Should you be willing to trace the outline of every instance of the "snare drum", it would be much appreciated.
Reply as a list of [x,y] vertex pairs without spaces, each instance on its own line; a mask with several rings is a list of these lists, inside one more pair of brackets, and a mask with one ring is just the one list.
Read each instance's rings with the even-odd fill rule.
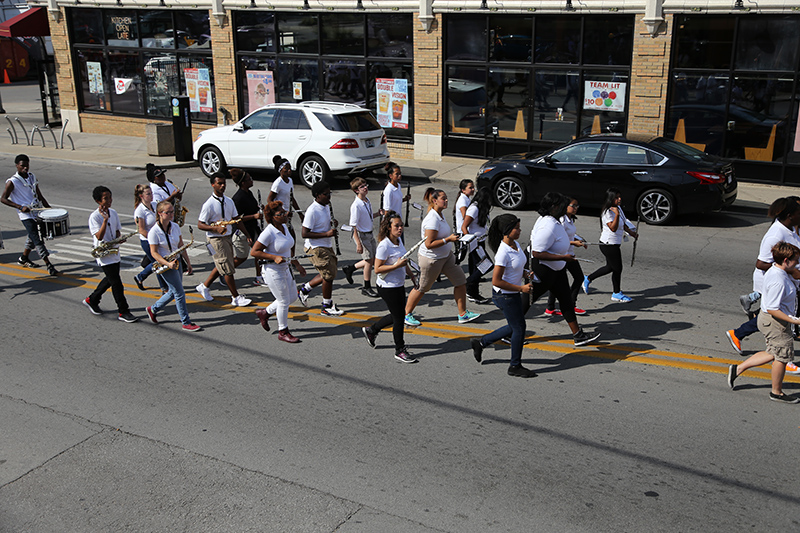
[[69,215],[68,210],[57,208],[51,208],[39,211],[37,218],[37,223],[40,235],[42,239],[50,239],[70,234]]

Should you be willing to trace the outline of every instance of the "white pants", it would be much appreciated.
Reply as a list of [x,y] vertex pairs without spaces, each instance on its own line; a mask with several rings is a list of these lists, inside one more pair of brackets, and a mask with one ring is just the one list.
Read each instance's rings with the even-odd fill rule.
[[262,266],[262,275],[275,299],[267,308],[268,314],[277,314],[278,327],[280,331],[288,328],[288,311],[289,307],[298,297],[297,292],[297,288],[291,274],[288,263],[277,265],[273,263]]

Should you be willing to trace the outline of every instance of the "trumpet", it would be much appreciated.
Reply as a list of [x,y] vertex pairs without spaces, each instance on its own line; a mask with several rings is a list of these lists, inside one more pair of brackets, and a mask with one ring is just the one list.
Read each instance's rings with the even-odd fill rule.
[[225,226],[237,224],[241,221],[243,217],[241,216],[231,220],[223,220],[215,222],[208,224],[210,226],[217,227],[221,226]]
[[140,233],[137,230],[119,237],[110,241],[104,242],[92,249],[91,254],[93,257],[98,258],[104,257],[113,254],[118,254],[119,251],[116,245],[123,243],[129,238]]
[[[182,252],[192,246],[194,241],[193,232],[193,228],[189,225],[189,229],[191,237],[191,241],[187,244],[185,244],[174,251],[167,255],[164,259],[167,263],[174,261]],[[159,265],[158,262],[154,262],[153,267],[153,272],[157,274],[161,274],[165,272],[171,268],[168,264],[163,264]]]

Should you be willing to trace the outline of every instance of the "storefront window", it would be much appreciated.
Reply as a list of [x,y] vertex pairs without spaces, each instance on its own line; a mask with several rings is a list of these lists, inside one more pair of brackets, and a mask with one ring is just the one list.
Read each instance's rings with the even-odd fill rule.
[[488,115],[487,119],[489,127],[497,127],[499,137],[520,139],[524,140],[528,138],[529,122],[529,108],[527,104],[529,81],[529,69],[490,68],[487,81]]
[[532,17],[508,16],[494,16],[489,18],[489,33],[490,37],[489,54],[490,61],[517,62],[531,63],[532,57],[532,37],[533,21]]
[[470,60],[485,61],[487,56],[486,18],[482,16],[465,15],[461,16],[447,17],[447,58],[451,60]]
[[534,140],[539,140],[565,142],[572,140],[577,134],[577,126],[582,100],[582,94],[579,71],[556,71],[537,69],[535,73],[533,104],[534,122],[533,126]]
[[725,69],[731,66],[731,51],[733,42],[735,19],[731,17],[676,17],[676,37],[673,52],[675,66],[679,68],[704,68]]
[[106,38],[109,46],[122,47],[139,47],[137,20],[137,13],[133,10],[109,10],[105,12],[104,20],[106,31]]
[[487,132],[485,113],[487,104],[486,73],[485,69],[480,67],[450,66],[448,70],[447,91],[447,105],[448,113],[446,130],[448,133],[465,134],[475,133],[483,135]]
[[139,20],[139,27],[142,39],[142,47],[149,48],[175,48],[175,33],[172,26],[172,17],[170,12],[164,11],[150,11],[141,14]]
[[144,114],[144,102],[141,75],[142,69],[139,63],[139,56],[138,52],[123,50],[109,50],[107,57],[109,76],[113,86],[111,93],[112,109],[115,113],[132,114]]
[[577,17],[536,17],[535,62],[542,63],[577,64],[580,60],[581,19]]
[[360,14],[323,14],[321,18],[322,42],[322,53],[328,55],[351,55],[364,56],[364,17]]
[[174,11],[175,21],[176,44],[179,49],[211,49],[210,23],[207,11]]
[[583,53],[582,63],[586,64],[607,65],[631,65],[633,45],[633,22],[630,18],[614,17],[586,17],[584,24]]
[[798,49],[800,41],[800,17],[773,18],[759,17],[751,19],[741,19],[738,32],[735,69],[744,70],[792,71],[796,68]]
[[[267,72],[274,73],[276,69],[276,61],[271,58],[256,56],[249,56],[243,55],[238,57],[239,63],[239,86],[242,87],[241,96],[241,103],[245,114],[249,113],[270,102],[274,102],[278,101],[276,93],[269,95],[269,89],[266,87],[261,87],[255,79],[260,78]],[[255,81],[248,81],[248,71],[252,76]],[[273,78],[273,92],[276,86]]]
[[[613,111],[593,109],[587,109],[584,104],[581,113],[579,137],[595,133],[605,134],[610,133],[626,133],[627,113],[623,111]],[[587,81],[592,82],[607,82],[617,87],[617,91],[625,91],[627,101],[628,90],[630,86],[628,74],[619,72],[608,72],[584,71],[584,86]],[[609,90],[600,90],[601,94],[605,92],[612,92],[613,88]],[[621,102],[627,110],[627,102]],[[584,89],[584,97],[589,96]],[[603,99],[608,98],[604,94]]]
[[319,54],[319,41],[318,16],[314,14],[287,14],[279,13],[278,26],[279,36],[278,49],[280,53],[294,53]]
[[76,53],[76,63],[77,75],[75,79],[79,80],[84,109],[95,111],[109,111],[110,91],[106,76],[106,70],[103,51],[99,50],[83,50]]
[[294,83],[298,83],[302,91],[300,100],[320,100],[319,79],[319,64],[318,60],[293,59],[283,59],[278,62],[277,84],[278,86],[278,101],[283,102],[294,102]]
[[365,64],[341,60],[335,61],[323,61],[324,99],[330,101],[352,102],[363,106],[366,100],[365,77]]
[[70,18],[70,22],[73,34],[72,40],[74,43],[89,44],[104,44],[104,33],[102,15],[101,10],[79,9],[69,10]]
[[237,25],[235,35],[237,49],[241,51],[270,52],[274,52],[276,48],[275,31],[275,14],[266,12],[248,12],[244,15],[237,12]]
[[728,111],[725,157],[757,161],[781,161],[785,152],[786,138],[790,135],[789,126],[795,117],[791,116],[793,79],[774,76],[744,77],[739,75],[733,79],[730,105]]
[[398,58],[413,58],[413,34],[414,30],[412,18],[405,14],[372,14],[367,16],[367,55],[373,57]]

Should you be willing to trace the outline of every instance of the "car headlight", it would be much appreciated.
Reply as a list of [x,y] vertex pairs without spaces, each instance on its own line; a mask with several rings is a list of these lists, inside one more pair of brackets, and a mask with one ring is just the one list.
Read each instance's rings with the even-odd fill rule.
[[494,170],[495,166],[482,166],[479,171],[479,176]]

